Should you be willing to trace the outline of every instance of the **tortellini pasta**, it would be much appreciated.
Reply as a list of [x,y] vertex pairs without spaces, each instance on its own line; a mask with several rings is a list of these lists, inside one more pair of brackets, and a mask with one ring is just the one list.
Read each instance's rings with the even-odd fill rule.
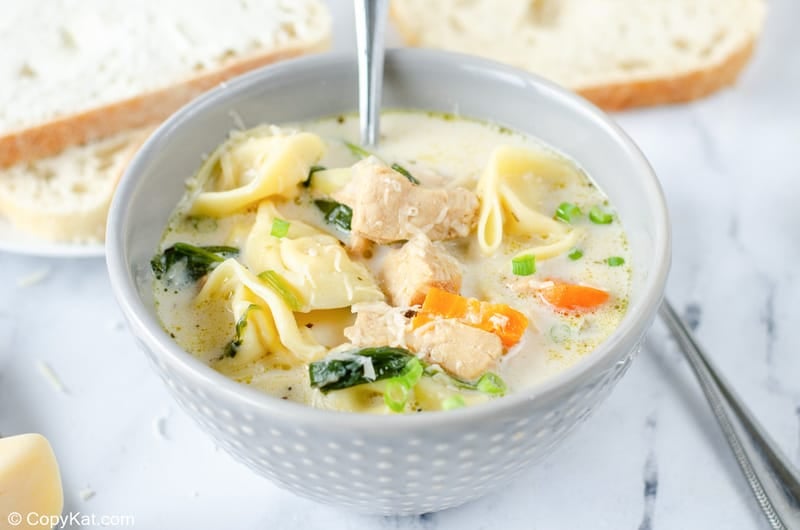
[[297,220],[291,220],[287,235],[281,238],[270,235],[274,220],[283,218],[271,202],[265,200],[259,207],[255,223],[245,243],[242,256],[243,261],[250,270],[256,272],[272,270],[280,274],[300,296],[301,311],[341,308],[364,302],[382,301],[385,296],[365,266],[352,260],[337,239]]
[[200,186],[212,187],[212,191],[204,191],[196,195],[189,211],[190,215],[201,215],[220,217],[231,214],[267,197],[293,198],[299,193],[298,184],[306,179],[311,166],[325,154],[325,144],[319,136],[309,133],[286,133],[267,127],[261,127],[244,133],[237,133],[208,159],[200,174],[204,179],[213,179],[209,183],[199,182]]
[[[223,262],[211,272],[196,299],[197,306],[212,300],[230,300],[236,319],[241,318],[250,305],[258,306],[258,310],[250,310],[246,315],[248,326],[252,322],[257,324],[249,330],[245,327],[246,338],[253,341],[239,347],[244,350],[244,357],[249,358],[257,356],[259,352],[292,352],[298,359],[308,362],[318,359],[325,354],[326,348],[314,340],[307,328],[299,326],[291,309],[282,297],[232,257]],[[259,321],[262,313],[268,316],[269,322]]]
[[504,233],[537,236],[541,239],[553,242],[538,249],[527,250],[526,254],[538,254],[543,259],[556,255],[553,251],[561,248],[560,241],[575,240],[580,236],[567,226],[541,213],[541,201],[544,187],[564,187],[579,180],[580,176],[569,163],[531,149],[511,146],[499,146],[492,153],[489,163],[478,183],[477,190],[481,203],[477,232],[477,238],[481,251],[485,254],[491,254],[501,246]]

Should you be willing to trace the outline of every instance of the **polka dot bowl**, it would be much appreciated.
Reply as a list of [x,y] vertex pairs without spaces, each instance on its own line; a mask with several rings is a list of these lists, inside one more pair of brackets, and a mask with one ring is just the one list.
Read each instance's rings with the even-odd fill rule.
[[456,506],[501,487],[551,451],[602,402],[633,359],[661,298],[668,269],[670,248],[667,215],[658,181],[636,147],[608,117],[578,97],[532,75],[480,59],[426,50],[396,50],[387,53],[384,101],[386,107],[446,111],[492,121],[537,136],[578,161],[609,195],[627,229],[633,257],[633,292],[626,317],[611,338],[578,363],[535,387],[482,405],[447,412],[386,416],[375,416],[318,410],[269,396],[225,378],[179,348],[161,328],[155,314],[149,263],[168,218],[183,191],[183,180],[196,169],[202,153],[211,152],[240,118],[248,125],[302,120],[355,109],[356,67],[354,57],[324,55],[286,62],[248,74],[199,98],[170,118],[144,145],[123,177],[111,209],[108,228],[107,261],[113,288],[132,331],[180,406],[221,446],[249,468],[299,495],[364,512],[386,514],[418,514]]

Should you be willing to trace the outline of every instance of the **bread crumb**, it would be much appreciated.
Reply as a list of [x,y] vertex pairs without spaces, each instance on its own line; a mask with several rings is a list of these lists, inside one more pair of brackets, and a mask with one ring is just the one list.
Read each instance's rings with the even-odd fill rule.
[[37,271],[31,273],[25,276],[18,278],[16,283],[18,287],[23,288],[27,288],[40,283],[50,275],[51,271],[50,267],[44,267]]
[[63,383],[52,368],[46,362],[39,360],[37,363],[37,368],[42,375],[50,384],[57,391],[64,394],[68,394],[67,390]]
[[87,501],[94,497],[96,493],[93,489],[92,489],[88,487],[85,488],[80,490],[78,493],[82,501]]
[[247,129],[247,128],[240,114],[236,110],[232,110],[228,113],[237,128],[243,131]]

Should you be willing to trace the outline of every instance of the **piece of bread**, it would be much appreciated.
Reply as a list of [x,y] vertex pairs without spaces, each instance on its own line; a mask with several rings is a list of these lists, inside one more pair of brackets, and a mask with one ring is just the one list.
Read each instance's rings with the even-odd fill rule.
[[706,95],[734,82],[749,58],[762,28],[765,12],[764,0],[436,0],[392,0],[392,19],[409,45],[440,48],[483,56],[537,73],[581,94],[607,110],[617,110],[635,106],[689,101]]
[[233,76],[278,60],[327,48],[330,37],[330,15],[321,0],[85,0],[22,0],[5,3],[0,21],[0,39],[10,51],[0,63],[0,168],[56,154],[66,148],[113,135],[126,130],[160,122],[194,97]]
[[85,146],[72,147],[55,156],[34,161],[24,162],[0,171],[0,216],[6,217],[15,227],[47,240],[85,244],[103,243],[108,209],[119,178],[133,155],[152,129],[140,129],[121,133],[109,138],[93,142]]

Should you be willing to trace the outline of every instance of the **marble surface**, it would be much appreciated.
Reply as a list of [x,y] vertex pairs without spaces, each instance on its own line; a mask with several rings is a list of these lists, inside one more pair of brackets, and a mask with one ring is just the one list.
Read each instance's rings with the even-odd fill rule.
[[[50,438],[61,463],[68,512],[102,515],[134,515],[136,528],[427,529],[473,528],[544,529],[745,529],[765,527],[745,484],[686,364],[659,324],[652,330],[643,352],[607,402],[549,458],[503,490],[461,508],[414,518],[379,518],[353,514],[295,497],[248,471],[221,451],[176,407],[127,332],[111,293],[103,260],[57,260],[0,253],[0,434],[40,431]],[[694,104],[618,114],[617,119],[648,155],[663,182],[673,218],[675,255],[667,294],[692,322],[702,343],[792,461],[800,465],[800,316],[798,263],[800,259],[800,166],[797,162],[800,139],[800,39],[793,23],[800,19],[800,5],[794,0],[773,0],[765,33],[754,59],[736,87]],[[332,0],[337,15],[335,47],[345,49],[354,45],[346,0]],[[48,366],[64,385],[60,391],[42,373]]]

